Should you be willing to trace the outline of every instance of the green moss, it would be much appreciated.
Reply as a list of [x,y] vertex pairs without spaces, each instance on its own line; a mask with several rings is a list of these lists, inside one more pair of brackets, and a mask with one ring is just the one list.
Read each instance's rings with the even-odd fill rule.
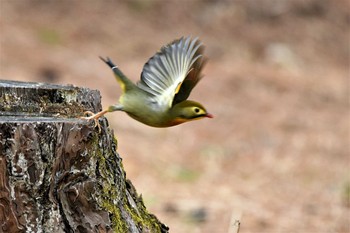
[[128,227],[127,226],[123,220],[119,209],[118,206],[115,205],[110,202],[110,200],[106,199],[108,200],[102,200],[102,202],[101,203],[103,208],[107,210],[111,215],[109,216],[112,216],[111,219],[113,226],[114,231],[117,232],[127,232]]
[[124,197],[123,200],[124,206],[126,210],[130,213],[133,220],[144,227],[148,229],[152,232],[161,232],[160,223],[158,219],[152,214],[149,213],[146,208],[143,201],[142,197],[137,194],[136,190],[130,181],[126,181],[127,183],[126,187],[135,202],[136,206],[136,208],[132,207],[132,206],[128,201],[127,197]]
[[[112,223],[115,232],[127,232],[128,228],[122,218],[119,208],[115,203],[115,201],[119,201],[120,198],[114,183],[113,176],[112,172],[108,169],[106,155],[103,154],[103,150],[100,148],[96,148],[91,151],[95,152],[93,156],[98,162],[99,166],[98,171],[101,177],[103,177],[103,182],[101,188],[100,196],[96,197],[98,202],[103,209],[107,210],[110,215],[110,219]],[[99,145],[99,135],[95,134],[92,140],[91,145],[95,146]]]
[[[102,208],[106,209],[110,214],[114,232],[128,232],[128,227],[121,213],[121,208],[131,217],[137,226],[141,226],[145,229],[148,229],[152,232],[161,232],[160,223],[154,215],[148,213],[144,205],[141,197],[137,195],[136,191],[131,182],[127,181],[125,183],[125,177],[118,178],[124,183],[116,184],[115,181],[115,171],[111,171],[111,164],[108,164],[115,155],[112,151],[103,151],[98,148],[95,152],[95,156],[99,164],[98,170],[104,180],[101,186],[101,194],[98,200]],[[118,166],[122,169],[120,174],[125,174],[122,162],[119,161],[112,165]],[[126,192],[128,191],[135,203],[129,203]],[[93,140],[97,143],[92,145],[98,145],[98,136],[97,134]],[[117,140],[115,137],[113,142],[117,144]],[[136,208],[132,206],[136,204]]]

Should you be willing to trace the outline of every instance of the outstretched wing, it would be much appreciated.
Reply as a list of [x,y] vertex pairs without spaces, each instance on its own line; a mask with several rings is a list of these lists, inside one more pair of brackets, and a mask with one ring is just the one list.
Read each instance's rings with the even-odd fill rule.
[[154,102],[163,107],[171,107],[172,105],[187,99],[192,89],[200,79],[200,72],[203,62],[202,51],[203,53],[203,47],[201,43],[197,38],[192,40],[190,37],[182,38],[171,43],[161,48],[160,52],[156,53],[144,66],[141,76],[141,80],[136,85],[151,95]]

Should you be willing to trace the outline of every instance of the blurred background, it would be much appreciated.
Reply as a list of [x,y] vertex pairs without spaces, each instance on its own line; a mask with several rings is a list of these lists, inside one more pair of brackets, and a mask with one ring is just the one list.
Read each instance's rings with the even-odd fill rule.
[[126,173],[144,199],[148,210],[170,227],[170,232],[227,233],[232,226],[232,219],[241,219],[241,233],[252,232],[350,232],[349,115],[349,45],[350,3],[344,0],[152,0],[109,1],[81,0],[69,1],[31,0],[0,0],[0,78],[4,79],[76,85],[100,90],[104,107],[117,102],[120,89],[111,71],[97,56],[109,56],[131,80],[137,81],[145,62],[163,45],[182,36],[198,36],[206,46],[206,51],[209,61],[204,70],[205,76],[189,98],[201,102],[216,118],[197,121],[166,129],[151,128],[135,121],[121,112],[106,115],[118,139],[118,151],[122,157]]

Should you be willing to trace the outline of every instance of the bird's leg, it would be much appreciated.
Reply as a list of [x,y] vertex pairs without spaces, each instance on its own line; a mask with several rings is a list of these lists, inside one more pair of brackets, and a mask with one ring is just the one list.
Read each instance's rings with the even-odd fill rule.
[[88,120],[94,120],[95,126],[96,128],[96,125],[99,129],[99,132],[101,132],[101,127],[98,121],[99,118],[105,114],[109,112],[118,111],[123,110],[123,109],[122,105],[118,104],[114,105],[112,105],[108,107],[108,109],[101,111],[95,114],[93,112],[89,111],[85,111],[84,114],[85,115],[90,115],[86,117],[80,117],[81,119]]
[[90,120],[92,120],[93,119],[95,124],[95,128],[97,126],[99,130],[100,133],[101,131],[101,127],[98,121],[99,118],[108,112],[108,110],[105,110],[101,111],[95,114],[93,112],[89,111],[85,111],[84,114],[85,115],[90,115],[87,117],[81,117],[81,119]]
[[81,117],[82,119],[91,120],[91,119],[98,120],[98,118],[99,118],[108,112],[108,110],[104,110],[102,111],[101,111],[95,114],[93,112],[89,111],[85,111],[84,114],[86,115],[90,115],[87,117]]

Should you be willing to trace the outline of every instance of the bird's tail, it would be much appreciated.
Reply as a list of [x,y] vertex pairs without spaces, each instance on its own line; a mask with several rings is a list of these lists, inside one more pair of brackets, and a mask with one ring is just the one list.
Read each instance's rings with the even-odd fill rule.
[[116,65],[112,62],[110,58],[106,57],[108,58],[105,59],[100,56],[100,59],[106,63],[112,70],[114,72],[115,76],[121,87],[123,91],[124,92],[136,86],[133,82],[126,77]]

